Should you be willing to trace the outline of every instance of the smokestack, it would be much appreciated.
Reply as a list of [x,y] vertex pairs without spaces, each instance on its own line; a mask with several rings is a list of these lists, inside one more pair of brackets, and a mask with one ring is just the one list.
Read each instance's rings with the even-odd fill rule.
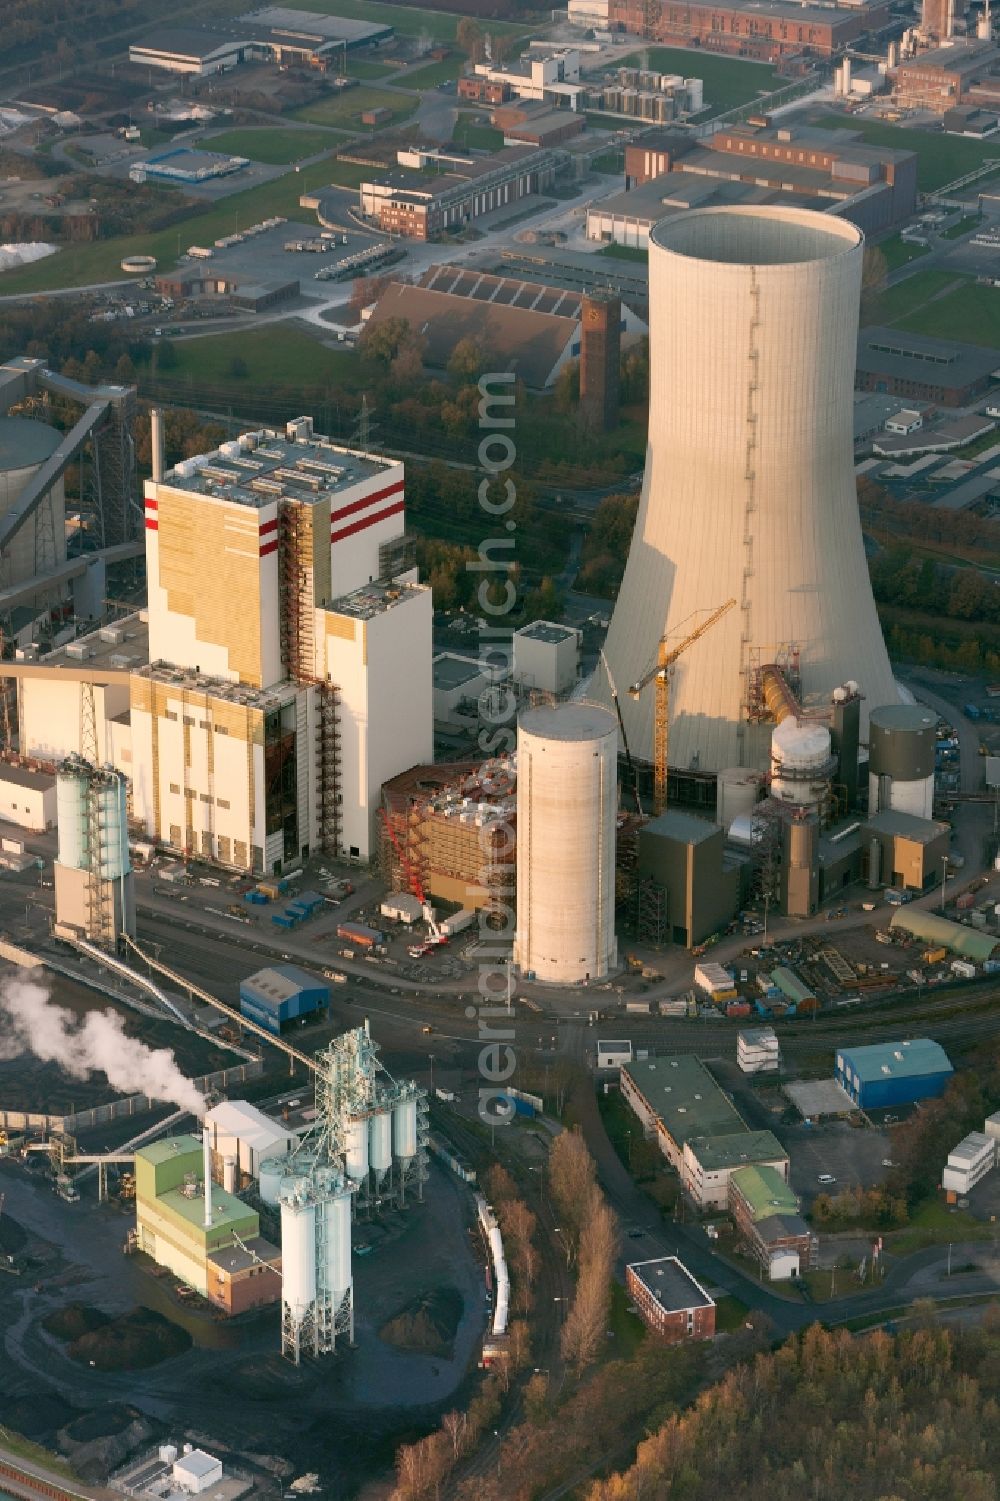
[[164,469],[163,430],[163,423],[162,410],[154,406],[150,411],[151,429],[152,479],[156,484],[162,482]]
[[[824,704],[845,679],[858,679],[863,695],[861,737],[866,738],[867,708],[899,701],[872,594],[859,520],[853,450],[853,393],[864,237],[849,221],[795,207],[713,207],[680,213],[656,225],[649,236],[651,413],[643,491],[626,568],[604,651],[617,684],[637,683],[655,662],[661,637],[680,642],[730,597],[738,602],[678,658],[670,697],[670,767],[711,773],[732,767],[767,769],[771,729],[759,712],[761,669],[794,644],[797,650],[804,704]],[[620,700],[631,753],[654,761],[654,694]],[[607,674],[596,675],[590,695],[610,707]]]
[[203,1158],[204,1180],[204,1228],[209,1230],[212,1226],[212,1187],[211,1164],[211,1136],[210,1127],[206,1124],[203,1129]]

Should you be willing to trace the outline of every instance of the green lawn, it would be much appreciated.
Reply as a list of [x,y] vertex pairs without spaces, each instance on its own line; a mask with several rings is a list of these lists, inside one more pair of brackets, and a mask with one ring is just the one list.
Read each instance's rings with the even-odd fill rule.
[[725,1295],[717,1299],[716,1306],[716,1333],[727,1333],[740,1329],[744,1326],[749,1310],[748,1306],[733,1295]]
[[617,175],[623,172],[624,155],[622,149],[612,149],[595,158],[592,163],[592,169],[597,172],[613,175]]
[[248,157],[254,161],[270,165],[290,164],[323,151],[334,149],[338,143],[338,138],[323,130],[275,128],[235,129],[204,140],[205,149]]
[[12,1456],[38,1465],[70,1481],[76,1481],[78,1478],[73,1468],[63,1457],[47,1449],[9,1428],[0,1426],[0,1446]]
[[497,150],[503,146],[503,132],[491,126],[478,124],[466,117],[460,116],[456,122],[452,138],[453,144],[467,148],[476,148],[486,150]]
[[55,255],[24,268],[0,274],[0,295],[38,291],[65,286],[84,286],[92,283],[121,279],[120,260],[131,253],[155,255],[161,270],[175,265],[179,243],[182,251],[191,243],[208,243],[234,231],[237,221],[244,227],[277,214],[296,219],[303,215],[298,202],[300,194],[331,182],[330,163],[320,162],[232,196],[207,209],[201,205],[193,206],[191,214],[177,225],[152,233],[141,233],[98,242],[64,247]]
[[898,234],[878,244],[877,248],[885,258],[888,270],[892,272],[928,253],[930,247],[906,243]]
[[957,223],[942,231],[942,238],[956,239],[976,228],[980,221],[978,213],[964,216]]
[[363,111],[383,107],[391,110],[393,124],[408,117],[416,110],[419,100],[416,94],[411,96],[367,86],[361,86],[320,100],[297,111],[296,118],[318,124],[338,126],[355,130],[368,129],[362,126],[360,116]]
[[838,116],[818,118],[815,123],[825,128],[858,130],[865,141],[871,144],[916,152],[918,157],[918,186],[922,191],[930,192],[972,171],[988,158],[1000,161],[1000,143],[993,141],[978,142],[967,138],[909,128],[858,118],[847,121]]
[[609,1327],[613,1335],[607,1342],[607,1355],[613,1359],[631,1359],[646,1337],[646,1327],[637,1315],[629,1311],[630,1301],[625,1288],[615,1281],[612,1286],[612,1294]]
[[424,90],[436,88],[441,83],[458,78],[463,66],[463,58],[457,57],[433,63],[407,74],[401,82],[404,86]]
[[886,1237],[887,1249],[895,1256],[906,1256],[927,1247],[957,1241],[991,1239],[994,1228],[965,1211],[950,1208],[940,1199],[933,1197],[924,1201],[911,1216],[909,1226]]
[[366,59],[360,59],[349,56],[346,72],[347,76],[353,78],[364,81],[371,81],[383,78],[397,70],[389,62],[377,62]]
[[[377,0],[296,0],[296,8],[322,15],[331,15],[391,25],[400,36],[418,36],[425,31],[430,31],[437,40],[453,42],[461,15],[401,5],[377,3]],[[490,20],[487,27],[492,35],[508,35],[525,34],[525,25]]]
[[621,245],[615,242],[609,242],[597,253],[603,256],[618,259],[646,263],[648,259],[648,249],[640,247]]
[[791,80],[780,78],[774,66],[745,60],[713,56],[700,50],[651,47],[621,59],[618,66],[647,68],[661,73],[699,77],[703,80],[706,114],[717,114],[753,101],[760,93],[773,91]]
[[331,184],[347,188],[356,188],[363,182],[379,176],[380,169],[348,161],[341,161],[333,158],[324,164],[327,170],[327,181]]
[[1000,289],[968,281],[949,294],[897,320],[897,326],[908,331],[980,345],[1000,346]]
[[[354,385],[358,378],[359,360],[349,351],[329,349],[296,327],[277,324],[264,329],[225,333],[175,341],[172,345],[177,362],[161,374],[171,384],[186,382],[195,387],[204,385],[246,395],[264,388],[286,385],[317,386],[336,383],[342,388]],[[244,362],[248,373],[242,377],[232,374],[233,361],[238,359]]]
[[868,324],[884,324],[897,323],[910,316],[920,316],[919,310],[933,298],[937,296],[958,279],[954,273],[936,269],[917,272],[884,291],[865,308],[863,321]]

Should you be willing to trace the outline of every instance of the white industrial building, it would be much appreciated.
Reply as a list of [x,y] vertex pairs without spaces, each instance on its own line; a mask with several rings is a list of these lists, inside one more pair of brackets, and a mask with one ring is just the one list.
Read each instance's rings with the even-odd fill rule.
[[[637,683],[655,660],[660,638],[679,639],[729,599],[736,602],[677,662],[671,683],[671,767],[706,774],[733,767],[767,769],[772,727],[757,706],[759,673],[793,648],[803,705],[828,704],[837,686],[856,679],[864,696],[862,738],[867,739],[867,707],[899,702],[873,599],[858,516],[853,458],[853,392],[864,236],[846,220],[796,207],[705,207],[660,222],[650,235],[651,383],[647,460],[638,518],[604,652],[618,686]],[[654,693],[620,700],[632,754],[654,760]],[[597,669],[592,696],[611,705],[608,673]]]
[[613,713],[593,704],[575,703],[529,710],[518,723],[517,829],[518,833],[516,963],[524,976],[564,984],[600,980],[617,967],[615,927],[615,851],[618,727]]
[[188,1446],[188,1451],[174,1461],[172,1468],[172,1479],[182,1493],[193,1495],[200,1495],[222,1481],[223,1475],[222,1462],[202,1449],[192,1449]]
[[298,1139],[296,1135],[247,1101],[222,1101],[205,1113],[204,1124],[210,1134],[213,1176],[229,1192],[237,1192],[233,1181],[225,1181],[228,1176],[240,1185],[248,1179],[259,1180],[262,1162],[284,1157],[293,1149]]
[[6,764],[0,767],[0,820],[33,832],[43,832],[54,827],[56,820],[56,779],[50,775]]
[[452,728],[476,727],[479,719],[479,697],[490,688],[490,677],[486,666],[478,658],[448,652],[435,655],[432,666],[433,716],[435,723]]
[[780,1049],[777,1035],[772,1027],[762,1027],[742,1030],[738,1033],[737,1046],[737,1062],[741,1071],[748,1074],[773,1073],[780,1069]]
[[994,1168],[996,1161],[997,1138],[984,1132],[972,1131],[949,1152],[946,1166],[943,1170],[941,1184],[943,1189],[965,1195]]
[[582,633],[574,628],[546,621],[536,621],[513,634],[513,674],[522,688],[557,695],[569,693],[575,685],[578,677]]
[[506,67],[495,67],[490,63],[475,64],[475,74],[490,83],[506,85],[514,96],[523,100],[539,101],[574,110],[586,88],[580,81],[580,52],[574,46],[524,54],[517,62]]
[[620,1070],[622,1066],[633,1061],[633,1048],[630,1040],[608,1039],[610,1040],[598,1040],[596,1048],[596,1065],[599,1070]]

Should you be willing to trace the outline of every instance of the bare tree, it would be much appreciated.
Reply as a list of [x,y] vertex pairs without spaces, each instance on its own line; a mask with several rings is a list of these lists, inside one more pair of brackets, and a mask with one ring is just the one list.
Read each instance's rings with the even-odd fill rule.
[[563,1131],[554,1141],[550,1152],[549,1165],[550,1190],[562,1222],[561,1228],[566,1239],[569,1260],[577,1249],[591,1191],[596,1181],[595,1165],[581,1136],[575,1131]]

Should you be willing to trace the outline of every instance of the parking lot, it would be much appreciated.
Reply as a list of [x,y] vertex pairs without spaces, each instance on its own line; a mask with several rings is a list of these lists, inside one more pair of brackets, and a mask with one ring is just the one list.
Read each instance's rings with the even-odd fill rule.
[[[841,1120],[813,1127],[779,1125],[774,1130],[790,1154],[790,1181],[793,1189],[807,1204],[821,1192],[835,1193],[853,1186],[869,1187],[884,1181],[888,1171],[882,1160],[892,1158],[891,1134],[887,1129],[851,1125]],[[831,1184],[820,1184],[819,1175],[831,1175],[836,1181]]]
[[[321,230],[316,222],[303,219],[281,224],[244,239],[241,243],[213,251],[211,266],[220,276],[231,277],[242,283],[286,282],[293,279],[299,279],[301,296],[329,301],[337,282],[317,281],[314,274],[332,261],[338,261],[366,248],[372,243],[371,237],[360,233],[347,235],[346,246],[342,236],[328,242],[330,250],[324,253],[306,251],[286,251],[284,247],[287,242],[319,240]],[[347,276],[345,283],[349,288],[351,279]]]

